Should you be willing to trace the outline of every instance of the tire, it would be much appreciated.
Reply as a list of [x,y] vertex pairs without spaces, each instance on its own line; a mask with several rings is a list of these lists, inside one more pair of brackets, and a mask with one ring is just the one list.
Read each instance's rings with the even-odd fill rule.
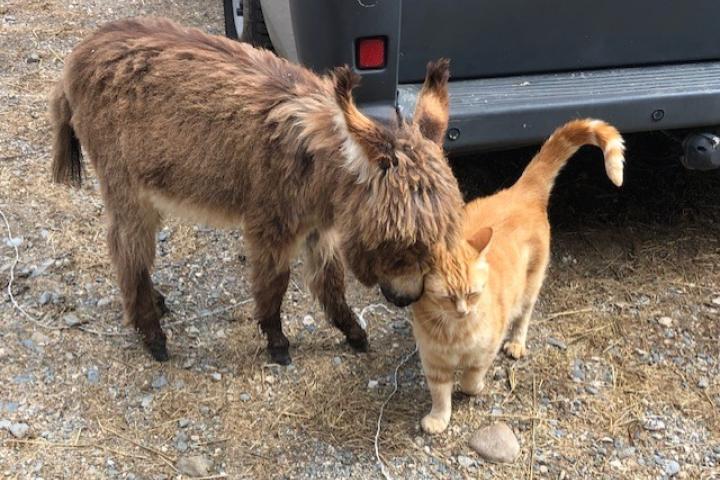
[[233,0],[223,0],[225,26],[226,36],[245,42],[249,43],[253,46],[272,50],[272,43],[263,17],[260,0],[242,0],[243,8],[243,23],[242,34],[238,36],[238,30],[235,23],[236,19],[233,4]]

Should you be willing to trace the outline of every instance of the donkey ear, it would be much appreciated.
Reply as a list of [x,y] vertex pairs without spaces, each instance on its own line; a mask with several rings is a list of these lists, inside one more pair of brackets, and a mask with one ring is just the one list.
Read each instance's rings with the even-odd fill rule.
[[[336,67],[330,74],[334,85],[335,98],[340,109],[349,134],[352,140],[358,144],[369,161],[379,166],[385,170],[391,165],[396,165],[397,161],[394,155],[394,149],[392,137],[386,128],[370,119],[357,109],[352,97],[352,90],[359,84],[360,76],[353,72],[346,66]],[[352,162],[358,159],[348,159]]]
[[434,62],[428,63],[426,77],[418,98],[413,119],[424,136],[442,146],[445,133],[448,127],[449,113],[448,87],[449,73],[449,59],[442,58]]
[[491,241],[493,234],[493,229],[490,227],[483,227],[477,231],[467,240],[474,249],[478,252],[479,256],[484,257],[487,252],[487,248]]

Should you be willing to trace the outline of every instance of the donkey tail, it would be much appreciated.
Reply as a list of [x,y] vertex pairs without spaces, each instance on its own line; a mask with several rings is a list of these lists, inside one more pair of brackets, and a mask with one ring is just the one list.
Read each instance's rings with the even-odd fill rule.
[[82,182],[83,167],[81,160],[81,146],[73,128],[71,122],[72,113],[70,105],[64,91],[63,82],[59,81],[51,93],[50,102],[50,111],[53,134],[53,152],[52,177],[54,182],[79,187]]

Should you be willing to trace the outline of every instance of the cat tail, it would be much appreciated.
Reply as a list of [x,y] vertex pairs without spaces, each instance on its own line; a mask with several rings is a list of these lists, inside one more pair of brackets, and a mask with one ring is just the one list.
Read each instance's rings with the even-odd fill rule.
[[529,164],[518,181],[516,185],[533,190],[548,198],[552,189],[556,177],[572,155],[581,147],[588,144],[597,146],[603,150],[606,172],[608,177],[617,186],[621,186],[623,182],[624,152],[624,141],[620,133],[611,125],[601,120],[583,119],[569,122],[555,130]]

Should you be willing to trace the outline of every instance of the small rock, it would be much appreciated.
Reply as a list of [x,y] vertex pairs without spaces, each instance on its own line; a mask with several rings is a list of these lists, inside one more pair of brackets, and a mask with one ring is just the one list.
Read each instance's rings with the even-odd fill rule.
[[475,461],[471,458],[463,455],[459,455],[457,458],[458,464],[462,467],[466,469],[467,469],[474,465]]
[[304,326],[313,325],[315,324],[313,317],[309,315],[305,315],[303,318],[302,322]]
[[162,229],[158,234],[158,238],[160,242],[164,242],[170,237],[170,233],[171,233],[169,229]]
[[660,325],[664,327],[668,328],[672,326],[673,322],[672,318],[666,316],[662,316],[664,317],[661,317],[657,320]]
[[587,385],[585,388],[586,392],[592,395],[597,395],[599,392],[598,388],[595,387],[591,385]]
[[211,374],[211,376],[212,380],[218,382],[222,379],[222,375],[218,372],[215,372]]
[[566,343],[560,340],[553,337],[549,337],[547,340],[547,343],[557,348],[562,350],[566,350],[568,348],[567,347]]
[[423,437],[419,436],[417,436],[414,438],[414,442],[417,447],[422,448],[424,445],[424,441]]
[[646,430],[651,431],[660,431],[666,429],[665,422],[660,419],[651,418],[646,420],[643,426]]
[[99,382],[100,374],[98,367],[94,366],[93,366],[88,369],[87,374],[87,378],[89,382],[93,384],[97,384]]
[[266,375],[265,378],[265,383],[272,384],[276,383],[275,382],[275,377],[271,375]]
[[176,448],[179,452],[183,453],[187,451],[188,449],[188,445],[186,441],[184,440],[178,440],[176,443]]
[[191,477],[203,477],[208,476],[213,465],[212,460],[200,455],[185,457],[180,458],[177,463],[177,467],[180,472]]
[[618,452],[618,457],[622,460],[631,457],[636,454],[635,453],[636,451],[635,447],[628,447],[623,449]]
[[16,238],[11,238],[6,240],[5,242],[8,247],[14,247],[16,248],[23,244],[23,237],[14,237]]
[[45,345],[50,341],[49,337],[45,335],[40,332],[36,331],[31,336],[31,340],[37,344],[40,345]]
[[152,394],[148,394],[148,395],[143,396],[141,400],[141,405],[143,409],[148,409],[151,405],[153,400],[153,396]]
[[227,338],[225,331],[222,329],[221,329],[216,332],[215,336],[220,339],[223,339]]
[[183,363],[182,368],[185,369],[190,369],[194,365],[195,359],[193,358],[189,358],[184,362]]
[[664,470],[666,474],[667,475],[671,477],[676,475],[678,474],[680,470],[680,466],[678,462],[674,460],[667,460],[666,462],[665,460]]
[[28,434],[29,430],[29,426],[25,423],[13,423],[9,428],[10,433],[16,438],[20,439],[25,438]]
[[610,466],[611,466],[616,469],[622,469],[623,467],[621,460],[615,459],[611,461],[610,462]]
[[36,53],[31,53],[28,57],[27,59],[27,63],[38,63],[40,60],[40,58],[38,54]]
[[712,303],[716,305],[720,305],[720,296],[718,296],[712,299]]
[[189,426],[190,422],[190,420],[186,418],[182,418],[178,420],[178,426],[181,428],[185,428]]
[[704,389],[708,388],[709,384],[709,381],[707,377],[702,377],[698,380],[698,384],[697,384],[699,388]]
[[105,297],[98,300],[96,305],[100,308],[110,305],[112,303],[112,299],[109,297]]
[[0,420],[0,429],[9,430],[9,429],[12,424],[9,420],[5,419],[1,419],[3,420]]
[[251,400],[251,396],[247,393],[244,393],[240,394],[239,398],[242,402],[246,402]]
[[16,375],[13,379],[13,383],[18,384],[23,384],[32,383],[34,380],[34,376],[31,374],[18,374],[20,375]]
[[342,361],[341,358],[336,356],[332,360],[332,362],[334,366],[338,366],[341,365]]
[[153,388],[157,389],[161,389],[166,386],[167,386],[168,382],[164,374],[161,374],[154,379],[151,384]]
[[367,388],[370,389],[374,389],[378,387],[379,383],[377,380],[369,380],[368,383]]
[[63,318],[65,324],[69,327],[74,327],[82,324],[83,322],[78,318],[76,314],[72,313],[67,313]]
[[514,433],[506,423],[502,422],[498,422],[476,432],[470,439],[470,447],[486,460],[496,463],[512,463],[517,457],[520,451],[520,446]]
[[38,300],[38,304],[41,305],[45,305],[51,302],[53,297],[53,293],[52,292],[44,291],[40,296]]

